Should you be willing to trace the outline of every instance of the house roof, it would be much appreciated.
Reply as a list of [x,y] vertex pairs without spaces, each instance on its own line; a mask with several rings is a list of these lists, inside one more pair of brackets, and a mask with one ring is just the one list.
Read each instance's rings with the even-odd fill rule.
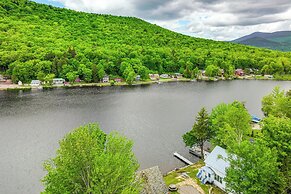
[[216,146],[213,151],[209,154],[205,160],[206,165],[210,167],[213,171],[218,172],[219,172],[224,175],[226,174],[225,169],[229,167],[229,163],[230,162],[226,161],[227,155],[226,150],[218,146]]
[[156,167],[149,168],[141,171],[137,173],[140,178],[142,179],[143,184],[143,189],[141,193],[142,194],[164,194],[168,192],[167,186],[166,185],[163,179],[163,177],[157,165]]

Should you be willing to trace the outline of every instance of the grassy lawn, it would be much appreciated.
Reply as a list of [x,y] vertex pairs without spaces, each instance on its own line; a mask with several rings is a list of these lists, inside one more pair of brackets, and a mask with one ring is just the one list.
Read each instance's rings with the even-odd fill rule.
[[[197,182],[199,186],[203,189],[206,194],[208,194],[211,187],[213,187],[212,193],[215,194],[225,194],[225,192],[224,192],[218,188],[209,184],[201,184],[200,180],[196,177],[196,175],[198,172],[199,168],[200,168],[205,165],[203,161],[200,161],[192,165],[169,173],[165,176],[164,175],[164,180],[167,186],[168,186],[171,184],[176,184],[185,180],[179,176],[183,173],[187,173],[191,178]],[[171,192],[174,193],[178,193],[176,192]]]

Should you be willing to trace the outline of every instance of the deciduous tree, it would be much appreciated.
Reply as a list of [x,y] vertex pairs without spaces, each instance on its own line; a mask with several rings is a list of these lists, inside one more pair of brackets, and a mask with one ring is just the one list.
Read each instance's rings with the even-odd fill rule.
[[92,193],[96,194],[109,193],[113,194],[128,193],[139,193],[139,183],[136,179],[136,175],[135,173],[139,166],[135,157],[132,151],[132,147],[133,143],[124,137],[116,133],[105,134],[99,127],[97,124],[89,124],[78,128],[66,135],[63,140],[60,141],[60,147],[57,151],[56,157],[46,161],[44,166],[48,174],[43,178],[44,189],[44,193],[52,193],[56,194],[71,193]]

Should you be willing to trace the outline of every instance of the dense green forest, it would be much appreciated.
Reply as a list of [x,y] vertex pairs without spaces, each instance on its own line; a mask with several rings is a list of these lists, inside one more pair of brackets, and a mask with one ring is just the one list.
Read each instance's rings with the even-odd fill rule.
[[232,74],[235,68],[255,68],[266,74],[291,74],[291,52],[286,53],[236,44],[190,37],[161,28],[134,17],[123,17],[85,13],[40,4],[26,0],[1,0],[0,5],[0,72],[12,77],[14,82],[20,81],[27,82],[33,79],[44,80],[53,77],[61,77],[71,81],[78,76],[87,82],[98,82],[106,73],[112,77],[123,77],[127,80],[138,74],[145,80],[149,72],[164,73],[182,72],[185,77],[191,77],[199,69],[203,69],[211,65],[225,70],[226,76]]

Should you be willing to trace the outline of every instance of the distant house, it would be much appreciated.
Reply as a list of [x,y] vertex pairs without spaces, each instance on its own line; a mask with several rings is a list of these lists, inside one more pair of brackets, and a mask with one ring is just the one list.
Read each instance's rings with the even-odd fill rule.
[[136,77],[136,81],[140,81],[141,77],[142,76],[138,75]]
[[166,79],[170,77],[169,76],[168,74],[163,74],[159,76],[161,77],[160,78]]
[[105,83],[109,83],[110,79],[109,81],[109,76],[107,75],[103,77],[102,82]]
[[225,69],[220,69],[220,72],[221,76],[224,76],[225,71],[223,70]]
[[213,151],[209,154],[205,160],[205,166],[199,169],[199,171],[196,176],[200,179],[203,184],[210,183],[215,185],[221,189],[225,191],[226,185],[224,179],[226,176],[226,170],[230,165],[228,161],[226,160],[227,156],[226,150],[218,146],[216,146]]
[[120,78],[115,78],[114,81],[118,83],[122,82],[122,79]]
[[159,80],[159,74],[149,74],[150,79],[153,81]]
[[236,69],[235,71],[235,75],[238,76],[244,76],[245,75],[243,70],[241,69]]
[[62,78],[54,78],[52,84],[56,86],[60,86],[65,84],[65,80]]
[[175,73],[174,76],[174,78],[181,79],[179,78],[183,78],[183,75],[179,73]]
[[41,81],[39,80],[32,80],[30,86],[33,87],[37,87],[41,85]]
[[157,166],[137,172],[137,176],[141,179],[142,183],[142,192],[141,190],[140,194],[166,194],[168,193],[168,189],[163,179],[162,173],[160,171],[158,167],[159,166]]

